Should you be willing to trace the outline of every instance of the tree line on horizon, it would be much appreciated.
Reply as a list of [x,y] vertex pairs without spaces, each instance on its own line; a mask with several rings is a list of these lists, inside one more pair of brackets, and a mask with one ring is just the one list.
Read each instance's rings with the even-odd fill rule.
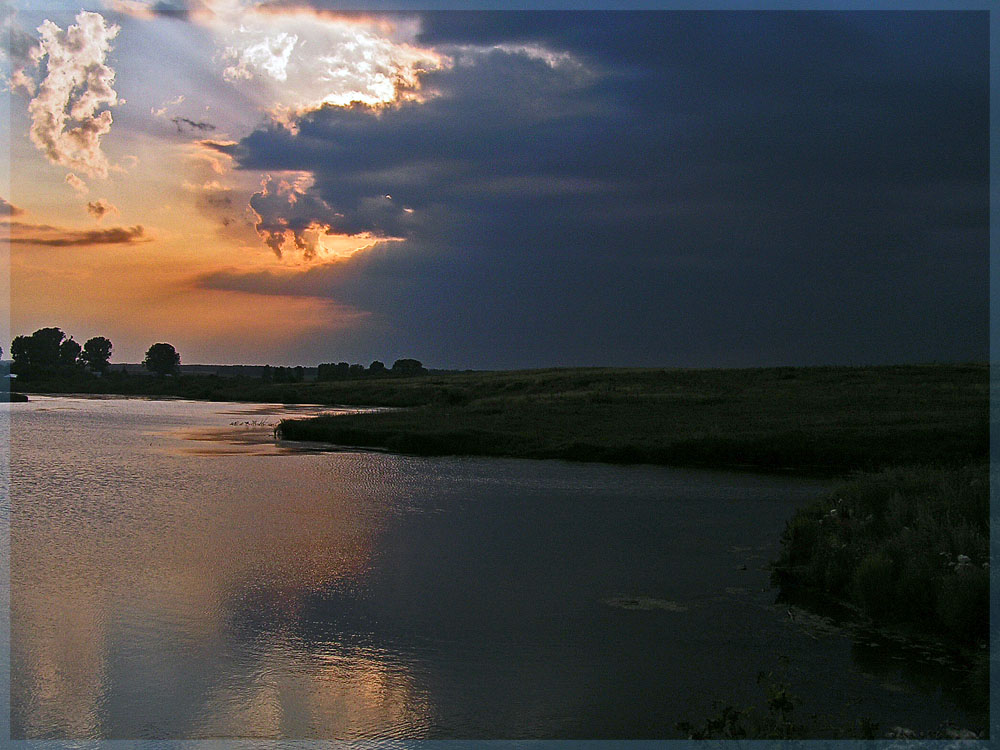
[[[72,336],[68,336],[58,327],[49,327],[36,330],[32,335],[20,335],[11,340],[10,353],[13,363],[11,369],[14,374],[31,377],[51,375],[69,375],[87,372],[104,375],[109,371],[109,361],[113,351],[113,343],[105,336],[96,336],[89,339],[81,346]],[[177,374],[180,363],[180,356],[172,345],[165,343],[155,343],[147,350],[143,363],[150,372],[160,375]]]
[[[12,340],[10,350],[12,361],[11,372],[21,377],[34,378],[91,374],[103,377],[108,374],[113,347],[112,341],[103,336],[94,336],[81,345],[56,326],[36,330],[32,335],[19,335]],[[369,367],[345,362],[320,364],[317,369],[317,379],[323,381],[350,379],[361,377],[411,376],[425,374],[426,370],[419,360],[405,358],[396,360],[391,369],[378,360],[372,362]],[[150,372],[159,376],[178,375],[181,360],[179,354],[171,344],[159,342],[149,346],[142,364]],[[272,367],[266,364],[262,369],[262,380],[269,382],[302,382],[304,378],[304,367]]]
[[386,368],[385,364],[378,360],[373,361],[367,369],[362,364],[350,364],[346,362],[320,364],[317,369],[317,381],[327,381],[374,377],[398,376],[405,377],[426,374],[427,370],[419,360],[408,358],[396,360],[391,368]]

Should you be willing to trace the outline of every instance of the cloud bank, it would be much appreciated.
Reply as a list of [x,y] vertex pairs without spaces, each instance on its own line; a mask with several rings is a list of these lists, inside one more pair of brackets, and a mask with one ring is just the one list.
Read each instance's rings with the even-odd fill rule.
[[[251,201],[263,239],[276,250],[309,252],[306,229],[406,239],[300,275],[212,276],[204,284],[319,296],[373,312],[387,327],[374,334],[409,352],[421,341],[427,362],[483,366],[547,364],[710,364],[854,362],[983,356],[986,342],[988,81],[984,19],[960,14],[809,14],[757,13],[486,14],[426,13],[413,43],[445,55],[452,63],[422,75],[424,98],[383,108],[325,106],[296,114],[289,127],[264,126],[234,144],[216,144],[239,168],[272,175]],[[280,175],[309,176],[282,188]]]

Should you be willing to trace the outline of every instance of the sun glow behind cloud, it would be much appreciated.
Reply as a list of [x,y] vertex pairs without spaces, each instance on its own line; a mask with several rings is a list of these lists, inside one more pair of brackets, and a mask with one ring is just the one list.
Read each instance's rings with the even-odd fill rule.
[[422,74],[449,66],[451,59],[435,50],[416,45],[415,40],[420,28],[418,22],[402,19],[392,22],[365,16],[349,16],[303,8],[252,7],[248,9],[230,10],[207,17],[203,22],[215,31],[220,41],[221,52],[217,55],[224,78],[258,99],[276,120],[291,126],[294,116],[329,105],[342,106],[357,102],[371,107],[383,106],[402,100],[418,100],[427,94],[421,91]]
[[[402,102],[422,101],[435,94],[422,88],[424,74],[450,67],[454,63],[446,54],[416,44],[421,28],[419,18],[399,16],[388,18],[357,14],[344,14],[302,6],[255,5],[230,0],[202,0],[195,5],[187,4],[187,19],[210,31],[216,44],[212,61],[220,80],[243,95],[255,112],[248,125],[256,126],[262,113],[274,124],[296,134],[300,117],[325,107],[362,106],[374,113]],[[312,177],[309,173],[261,174],[261,188],[244,202],[260,239],[280,258],[308,261],[344,257],[379,242],[400,239],[339,226],[344,216],[310,191]],[[201,190],[198,200],[221,199],[232,176],[232,163],[216,151],[214,197]],[[155,11],[150,7],[131,3],[129,13],[142,17]],[[192,122],[183,116],[172,119],[181,132],[180,121]],[[201,149],[204,159],[211,158],[212,147]],[[153,113],[166,116],[165,106]],[[215,140],[210,146],[227,145]],[[247,133],[230,132],[238,137]]]
[[[20,27],[11,15],[11,33],[22,33],[24,54],[8,53],[9,85],[17,85],[31,123],[11,197],[29,210],[30,222],[8,222],[17,287],[14,323],[20,333],[57,321],[70,331],[109,334],[124,358],[141,357],[147,327],[178,344],[187,358],[211,359],[215,341],[246,328],[248,319],[273,352],[287,349],[296,337],[371,324],[372,316],[362,308],[314,297],[261,295],[207,288],[190,281],[218,271],[243,273],[274,267],[276,254],[286,275],[338,264],[378,246],[403,245],[404,235],[425,215],[394,196],[399,180],[386,178],[353,203],[325,199],[311,172],[243,169],[226,150],[262,126],[296,134],[299,120],[322,108],[350,107],[357,117],[374,123],[399,105],[440,100],[443,94],[425,85],[427,74],[475,64],[476,56],[494,51],[540,60],[553,68],[572,63],[572,57],[533,46],[453,46],[439,50],[420,44],[421,20],[417,16],[346,14],[305,7],[255,5],[243,0],[105,0],[105,7],[117,15],[83,11],[75,15],[28,14]],[[172,51],[175,70],[161,80],[155,67],[135,63],[134,55],[158,38]],[[197,48],[176,43],[183,27],[205,42]],[[38,171],[23,159],[44,157],[50,164]],[[143,319],[129,319],[135,309],[144,309]],[[201,65],[196,74],[177,63]]]
[[313,175],[305,171],[276,176],[268,175],[262,180],[260,191],[253,194],[250,200],[250,206],[256,218],[255,230],[280,259],[290,247],[300,251],[304,260],[344,257],[383,241],[401,241],[402,238],[376,236],[368,231],[354,234],[338,230],[333,223],[318,217],[343,217],[320,197],[311,191],[314,181]]

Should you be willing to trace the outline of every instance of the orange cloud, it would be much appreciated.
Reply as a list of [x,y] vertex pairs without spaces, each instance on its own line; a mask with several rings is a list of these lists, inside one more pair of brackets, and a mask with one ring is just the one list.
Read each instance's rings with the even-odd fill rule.
[[100,199],[86,203],[87,212],[99,222],[107,215],[113,213],[118,213],[118,209],[113,205],[104,199]]
[[99,230],[76,230],[47,225],[28,224],[21,222],[10,222],[5,225],[10,229],[11,235],[8,241],[12,244],[17,244],[52,247],[68,247],[125,244],[130,245],[148,242],[153,239],[146,235],[144,227],[140,225],[129,227],[115,227]]

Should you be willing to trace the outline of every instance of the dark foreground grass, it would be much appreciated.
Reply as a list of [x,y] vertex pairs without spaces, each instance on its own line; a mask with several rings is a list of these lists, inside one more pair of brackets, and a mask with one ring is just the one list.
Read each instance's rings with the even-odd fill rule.
[[[761,673],[756,677],[763,694],[759,700],[749,705],[736,705],[716,700],[713,714],[697,722],[681,721],[674,727],[690,740],[778,740],[857,739],[870,740],[887,739],[908,740],[925,739],[976,740],[986,739],[988,733],[985,727],[966,727],[946,722],[933,729],[918,732],[901,726],[881,726],[869,717],[861,716],[851,721],[845,721],[828,714],[804,714],[801,708],[802,700],[793,690],[792,684],[780,673]],[[779,657],[782,671],[787,667],[787,658]]]
[[805,588],[821,591],[854,606],[875,623],[906,627],[917,632],[942,636],[965,646],[983,645],[988,638],[989,578],[989,479],[986,463],[958,468],[896,468],[857,476],[829,496],[797,511],[783,533],[781,555],[774,565],[774,579],[785,589]]
[[[296,394],[308,402],[411,407],[395,412],[282,421],[280,431],[285,439],[324,441],[346,446],[371,447],[424,455],[478,455],[827,472],[916,463],[951,464],[983,460],[988,450],[988,369],[986,365],[931,365],[863,368],[783,368],[740,370],[656,370],[582,369],[433,375],[421,378],[300,385]],[[262,391],[273,396],[288,395],[288,390]]]

